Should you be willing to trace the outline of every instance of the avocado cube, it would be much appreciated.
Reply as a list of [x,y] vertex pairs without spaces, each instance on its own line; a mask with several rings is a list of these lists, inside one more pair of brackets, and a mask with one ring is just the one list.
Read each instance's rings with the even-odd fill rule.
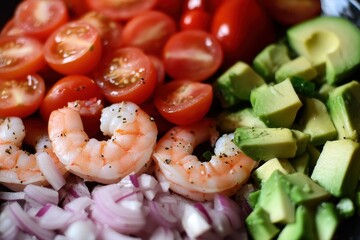
[[326,105],[321,101],[317,99],[313,98],[305,98],[303,101],[304,104],[302,113],[299,119],[299,127],[301,131],[310,135],[310,142],[315,146],[323,145],[326,141],[333,140],[337,138],[337,131],[332,121],[327,109]]
[[258,205],[266,211],[269,215],[270,221],[273,223],[285,224],[294,222],[295,218],[295,206],[290,198],[289,193],[291,187],[289,182],[283,173],[276,169],[271,175],[262,185],[260,195],[258,201]]
[[360,168],[360,143],[348,139],[330,141],[326,142],[311,175],[311,178],[328,191],[335,196],[338,197],[352,196],[354,193],[359,180]]
[[351,139],[355,141],[359,140],[360,124],[360,83],[356,81],[352,81],[337,87],[329,93],[327,104],[331,118],[337,130],[338,134],[338,139]]
[[216,80],[215,85],[215,89],[219,96],[225,106],[232,106],[241,101],[241,100],[250,101],[250,96],[251,90],[266,83],[247,63],[239,61],[232,66]]
[[317,76],[317,70],[312,66],[311,62],[304,57],[300,56],[282,65],[275,73],[275,82],[279,83],[283,81],[288,78],[295,77],[299,77],[305,80],[312,80],[316,78]]
[[320,240],[330,240],[334,238],[335,233],[340,221],[340,219],[336,209],[333,203],[329,202],[323,202],[317,206],[315,214],[315,223],[316,227],[317,237]]
[[288,49],[286,45],[281,43],[273,43],[275,44],[271,44],[266,47],[254,58],[253,65],[254,70],[266,80],[266,82],[273,82],[275,78],[275,73],[279,67],[286,63],[290,61],[290,58],[288,53]]
[[255,160],[262,160],[266,161],[273,158],[291,158],[295,156],[297,149],[297,142],[293,135],[292,130],[285,128],[255,128],[243,127],[241,128],[237,128],[234,133],[234,143],[248,156]]
[[261,192],[261,189],[258,189],[258,190],[250,192],[248,195],[247,200],[248,203],[252,209],[255,209]]
[[290,79],[287,79],[282,82],[274,85],[263,85],[255,89],[251,92],[250,101],[256,115],[269,127],[281,127],[290,128],[292,125],[298,111],[302,105],[300,100],[291,83]]
[[310,143],[310,138],[311,136],[307,133],[305,133],[301,131],[293,129],[291,129],[292,132],[297,142],[297,147],[296,156],[298,156],[302,154],[306,151],[309,141]]
[[309,171],[310,159],[310,157],[309,153],[306,152],[302,154],[291,159],[289,159],[289,161],[292,165],[296,172],[299,172],[308,175]]
[[298,205],[301,204],[311,205],[315,205],[322,201],[326,200],[330,197],[330,193],[328,192],[322,187],[315,182],[309,177],[303,173],[295,172],[296,173],[289,174],[285,176],[291,185],[290,191],[289,193],[290,197],[294,204]]
[[293,167],[290,162],[286,159],[282,159],[274,158],[265,162],[260,166],[253,171],[252,176],[255,180],[261,183],[267,180],[275,170],[278,170],[286,174],[291,173],[295,171]]
[[228,132],[233,132],[237,129],[235,128],[244,127],[266,127],[265,123],[260,120],[255,114],[252,108],[245,108],[239,110],[235,112],[224,112],[220,114],[216,120],[217,121],[217,125],[220,131],[230,133]]
[[314,217],[310,209],[303,205],[301,205],[296,208],[296,218],[295,222],[287,224],[282,230],[278,236],[278,240],[287,240],[291,239],[293,240],[298,239],[296,240],[307,239],[316,239],[316,232],[315,228]]
[[274,238],[278,233],[280,231],[278,227],[270,221],[269,214],[260,207],[257,207],[246,217],[245,222],[250,235],[251,235],[252,239],[257,240],[270,240]]

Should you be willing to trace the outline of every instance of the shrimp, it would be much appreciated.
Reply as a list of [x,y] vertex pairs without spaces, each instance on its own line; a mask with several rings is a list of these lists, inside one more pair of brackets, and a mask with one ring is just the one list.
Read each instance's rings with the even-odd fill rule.
[[[201,201],[212,200],[217,193],[225,194],[229,196],[234,194],[247,180],[256,164],[254,160],[246,156],[233,142],[233,134],[225,134],[219,138],[219,133],[215,128],[215,122],[211,119],[204,119],[198,123],[187,126],[176,126],[166,133],[159,141],[153,153],[153,158],[155,161],[155,173],[159,181],[169,181],[171,190],[192,200]],[[211,145],[215,146],[214,153],[209,161],[202,162],[193,153],[196,146],[209,140]]]
[[48,130],[53,149],[57,156],[70,172],[86,180],[107,184],[114,183],[129,174],[145,172],[150,166],[151,162],[151,155],[156,143],[158,131],[154,119],[132,102],[122,102],[113,104],[103,109],[100,120],[100,129],[108,139],[100,140],[88,137],[84,130],[78,109],[69,106],[53,111],[50,117],[48,125]]
[[[54,153],[52,152],[50,142],[47,133],[46,125],[36,123],[37,119],[32,121],[28,128],[25,128],[24,123],[21,118],[15,117],[9,117],[5,118],[0,118],[0,183],[13,191],[21,191],[26,185],[31,184],[42,185],[44,186],[50,184],[47,180],[46,176],[39,166],[39,161],[53,161],[56,169],[62,176],[65,176],[67,172],[63,165],[58,160]],[[21,149],[27,133],[30,136],[26,138],[28,144],[33,146],[35,149],[35,153],[31,153],[28,151]]]

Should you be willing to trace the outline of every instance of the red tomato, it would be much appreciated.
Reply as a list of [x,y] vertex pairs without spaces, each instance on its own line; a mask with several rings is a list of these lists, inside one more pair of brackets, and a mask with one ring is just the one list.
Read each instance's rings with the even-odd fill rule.
[[103,96],[101,90],[94,80],[86,76],[82,75],[69,75],[64,77],[59,80],[50,88],[45,97],[40,107],[40,113],[43,119],[47,121],[52,111],[63,107],[67,106],[68,102],[71,102],[79,100],[88,100],[94,98],[102,100]]
[[174,126],[174,124],[165,119],[159,112],[155,106],[152,101],[146,101],[140,105],[141,109],[143,109],[149,116],[153,117],[158,129],[158,134],[161,135],[168,131],[169,130]]
[[101,88],[105,96],[108,101],[114,103],[122,101],[131,101],[138,104],[143,102],[150,97],[157,83],[157,77],[156,70],[150,59],[140,49],[132,47],[125,48],[121,48],[111,53],[104,58],[99,65],[98,69],[94,73],[94,77],[96,81]]
[[292,25],[317,16],[321,13],[321,0],[290,0],[292,1],[286,0],[261,0],[265,8],[274,19],[280,23],[284,25]]
[[207,11],[207,2],[204,0],[185,0],[185,3],[183,7],[184,7],[183,11],[185,11],[197,9],[201,9],[205,11]]
[[46,40],[44,47],[44,53],[47,63],[55,70],[63,74],[83,74],[87,73],[97,65],[101,57],[102,51],[102,43],[99,34],[96,29],[89,24],[83,21],[75,21],[73,22],[69,22],[58,29]]
[[14,19],[10,19],[5,25],[2,29],[1,31],[1,35],[11,36],[15,35],[19,35],[24,34],[24,32],[20,27],[15,25],[15,23]]
[[210,28],[210,15],[205,10],[198,8],[196,9],[188,10],[184,12],[181,18],[180,22],[180,26],[181,30],[201,30],[208,31]]
[[164,52],[163,59],[166,73],[174,79],[186,79],[194,81],[203,81],[213,74],[221,65],[223,56],[221,47],[218,41],[211,35],[205,31],[197,30],[189,30],[176,33],[169,39],[164,48]]
[[148,55],[149,58],[153,64],[156,70],[157,74],[157,86],[159,86],[163,84],[165,80],[165,70],[164,65],[161,59],[157,57],[152,55]]
[[63,1],[55,0],[51,1],[45,0],[28,0],[26,1],[22,1],[18,6],[15,11],[14,20],[16,25],[20,27],[24,32],[25,34],[30,35],[37,38],[44,39],[48,37],[53,31],[68,21],[68,14],[66,6]]
[[16,79],[0,79],[0,94],[1,98],[0,105],[0,117],[16,116],[24,118],[34,113],[39,107],[44,97],[45,93],[45,85],[44,81],[42,77],[36,74],[27,75],[27,76]]
[[131,19],[124,27],[123,32],[123,36],[122,41],[125,46],[130,46],[137,47],[141,49],[147,54],[151,54],[159,56],[162,54],[163,47],[167,41],[176,31],[176,25],[175,20],[163,13],[159,11],[148,11]]
[[147,10],[152,9],[156,4],[158,0],[130,0],[132,1],[126,0],[86,0],[88,5],[91,9],[102,13],[108,17],[114,20],[127,20],[135,16],[139,15]]
[[257,1],[253,0],[228,0],[221,5],[214,14],[211,30],[212,34],[220,41],[224,54],[224,66],[227,67],[240,60],[251,62],[257,53],[267,45],[275,40],[275,34],[272,23]]
[[102,41],[104,49],[114,49],[120,47],[121,43],[122,33],[123,29],[122,25],[118,22],[112,20],[107,17],[99,12],[91,11],[82,16],[80,20],[82,20],[88,23],[97,29],[98,32]]
[[213,90],[211,85],[206,83],[196,82],[185,80],[180,80],[178,81],[172,81],[163,85],[156,91],[154,101],[155,106],[163,117],[172,123],[180,125],[191,124],[200,120],[207,114],[211,106],[213,97]]
[[156,5],[155,8],[157,10],[163,12],[169,16],[171,16],[174,20],[178,20],[180,17],[182,10],[183,1],[181,0],[158,0]]
[[70,15],[75,18],[81,16],[90,10],[89,6],[87,5],[87,1],[85,0],[61,0],[64,1],[66,5]]
[[39,70],[45,66],[44,54],[42,48],[43,48],[42,43],[35,39],[30,37],[22,36],[2,36],[0,39],[0,78],[7,78],[9,79],[23,77],[29,74],[35,73]]

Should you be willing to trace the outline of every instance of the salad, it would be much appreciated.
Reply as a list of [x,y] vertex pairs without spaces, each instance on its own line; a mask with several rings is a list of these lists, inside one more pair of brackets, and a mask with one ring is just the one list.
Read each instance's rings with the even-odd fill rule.
[[[325,1],[182,0],[110,1],[80,0],[26,0],[18,2],[4,23],[0,35],[0,239],[193,239],[330,239],[359,235],[355,231],[359,223],[360,199],[360,146],[358,142],[360,95],[360,85],[357,78],[360,64],[360,31],[355,17],[334,16],[334,9]],[[358,5],[350,1],[346,14]],[[333,16],[321,16],[322,11]]]

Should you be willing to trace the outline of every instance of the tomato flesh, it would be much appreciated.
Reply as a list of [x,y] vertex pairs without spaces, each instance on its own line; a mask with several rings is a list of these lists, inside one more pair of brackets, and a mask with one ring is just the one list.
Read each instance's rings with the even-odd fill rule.
[[103,60],[101,62],[98,69],[94,74],[94,78],[102,90],[106,99],[110,102],[114,103],[122,101],[131,101],[138,104],[144,102],[152,93],[157,83],[157,76],[155,67],[149,58],[140,49],[131,47],[118,49],[110,54]]
[[42,44],[37,40],[33,38],[24,36],[2,36],[0,39],[0,78],[5,78],[9,79],[23,77],[29,74],[35,73],[45,66],[45,62],[43,53],[42,48]]
[[45,93],[45,83],[42,77],[36,74],[28,75],[25,77],[14,79],[0,79],[0,117],[16,116],[24,118],[32,114],[37,110],[41,103],[44,97]]
[[154,104],[162,116],[167,120],[175,124],[182,125],[195,123],[203,118],[208,112],[211,106],[213,98],[213,90],[211,85],[206,83],[196,82],[185,80],[180,80],[178,81],[172,81],[161,86],[155,93]]

